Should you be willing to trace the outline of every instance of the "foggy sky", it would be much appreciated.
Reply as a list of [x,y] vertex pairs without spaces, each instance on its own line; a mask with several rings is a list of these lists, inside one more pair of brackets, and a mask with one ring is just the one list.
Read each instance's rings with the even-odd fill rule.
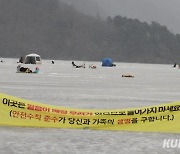
[[163,25],[167,26],[170,31],[174,33],[180,33],[180,0],[62,0],[68,3],[70,3],[81,11],[88,14],[95,15],[98,13],[103,17],[119,15],[128,17],[129,18],[136,18],[143,22],[144,21],[150,23],[153,21],[155,21]]

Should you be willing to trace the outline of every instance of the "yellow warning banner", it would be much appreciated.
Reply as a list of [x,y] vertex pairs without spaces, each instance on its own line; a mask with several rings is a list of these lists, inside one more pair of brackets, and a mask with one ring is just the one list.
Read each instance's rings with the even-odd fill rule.
[[40,103],[22,99],[4,94],[0,93],[0,126],[17,126],[40,127],[68,128],[92,129],[97,130],[119,130],[130,131],[153,132],[159,132],[180,133],[180,102],[176,102],[154,106],[140,108],[118,109],[101,110],[97,109],[82,109],[70,108],[59,106],[48,105]]

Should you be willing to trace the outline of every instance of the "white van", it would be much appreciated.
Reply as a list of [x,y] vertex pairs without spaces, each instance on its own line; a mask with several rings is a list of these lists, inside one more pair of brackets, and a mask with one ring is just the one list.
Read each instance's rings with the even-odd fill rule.
[[41,58],[40,55],[36,54],[32,53],[34,54],[30,54],[26,55],[24,62],[24,64],[42,64]]

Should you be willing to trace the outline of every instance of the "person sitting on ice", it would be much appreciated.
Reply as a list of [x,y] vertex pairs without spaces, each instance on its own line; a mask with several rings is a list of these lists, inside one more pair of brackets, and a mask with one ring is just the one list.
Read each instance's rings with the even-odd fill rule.
[[17,68],[17,72],[23,72],[28,73],[32,73],[32,70],[28,68],[24,67],[23,67],[20,65],[18,65]]
[[94,69],[96,69],[96,65],[91,64],[90,66],[89,64],[89,68]]
[[36,67],[34,72],[32,73],[38,73],[39,71],[39,67]]
[[82,65],[77,65],[73,62],[75,61],[72,61],[72,66],[76,68],[85,68],[85,63]]

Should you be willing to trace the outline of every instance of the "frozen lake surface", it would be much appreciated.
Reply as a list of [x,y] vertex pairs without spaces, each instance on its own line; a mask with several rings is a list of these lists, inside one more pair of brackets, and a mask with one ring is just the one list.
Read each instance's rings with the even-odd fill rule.
[[[99,109],[119,109],[133,107],[141,107],[167,103],[175,101],[180,101],[180,69],[174,68],[170,65],[150,64],[120,63],[116,63],[117,67],[101,67],[101,62],[86,62],[86,68],[81,68],[77,69],[72,67],[71,61],[55,61],[55,64],[51,64],[51,60],[44,60],[42,65],[39,65],[40,69],[39,74],[16,73],[16,68],[18,59],[4,59],[5,63],[0,63],[0,92],[4,93],[25,99],[47,104],[70,107],[76,108]],[[89,154],[93,153],[98,154],[107,154],[111,153],[116,154],[128,154],[135,153],[142,154],[147,153],[149,154],[180,153],[180,148],[163,148],[164,139],[180,139],[180,134],[156,133],[152,133],[117,131],[102,131],[88,130],[68,129],[36,128],[14,127],[0,127],[0,154],[37,154],[53,154],[59,153],[68,154]],[[126,74],[128,73],[134,75],[134,78],[121,78],[122,74]],[[97,65],[97,69],[90,69],[89,66],[91,64]],[[80,61],[76,61],[75,64],[84,64]],[[31,69],[35,69],[35,65],[30,65]]]

